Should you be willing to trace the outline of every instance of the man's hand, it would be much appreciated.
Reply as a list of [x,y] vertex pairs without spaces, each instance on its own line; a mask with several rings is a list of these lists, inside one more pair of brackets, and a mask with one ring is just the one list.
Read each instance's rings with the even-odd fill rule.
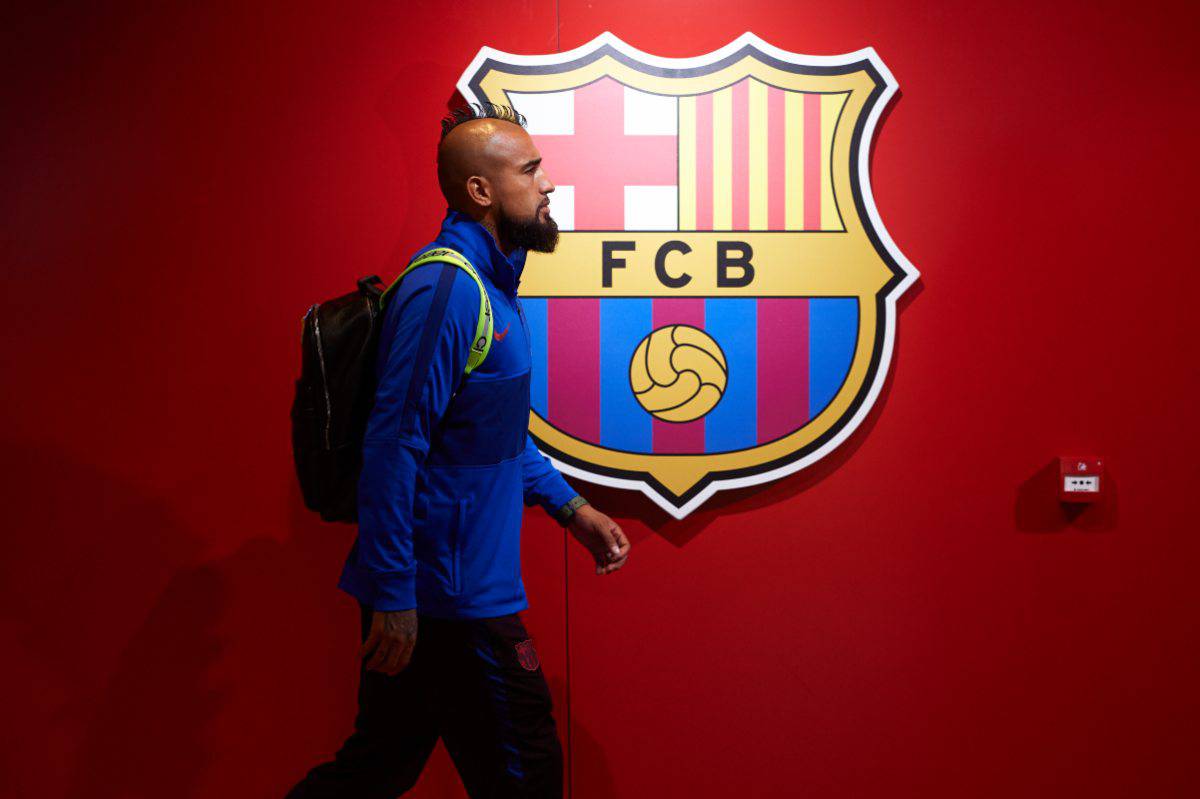
[[415,609],[402,611],[374,611],[371,630],[360,651],[360,657],[365,658],[374,650],[374,656],[367,665],[366,669],[380,671],[390,676],[396,675],[409,664],[416,641],[417,633],[417,613]]
[[587,504],[579,507],[569,521],[568,526],[571,532],[592,554],[596,561],[596,574],[607,574],[615,571],[623,566],[627,559],[631,546],[623,531],[611,518]]

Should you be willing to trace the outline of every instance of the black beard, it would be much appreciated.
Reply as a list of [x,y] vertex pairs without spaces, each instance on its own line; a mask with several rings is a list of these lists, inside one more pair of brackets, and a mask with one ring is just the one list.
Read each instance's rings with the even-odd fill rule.
[[513,247],[518,247],[537,252],[550,253],[555,250],[560,233],[557,224],[550,215],[545,222],[540,221],[540,207],[531,220],[523,221],[514,219],[501,210],[497,222],[497,231],[499,238]]

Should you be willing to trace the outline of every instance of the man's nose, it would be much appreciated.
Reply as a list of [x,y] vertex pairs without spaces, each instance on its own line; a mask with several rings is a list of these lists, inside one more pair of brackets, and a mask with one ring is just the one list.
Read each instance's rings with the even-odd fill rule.
[[547,194],[551,193],[556,190],[554,185],[547,176],[544,180],[543,185],[541,189],[542,193]]

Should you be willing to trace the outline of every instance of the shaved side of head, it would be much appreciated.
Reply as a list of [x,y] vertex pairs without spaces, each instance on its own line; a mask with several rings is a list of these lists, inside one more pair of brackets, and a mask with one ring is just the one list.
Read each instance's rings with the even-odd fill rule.
[[525,126],[525,118],[511,107],[484,103],[457,108],[442,121],[442,135],[437,152],[437,170],[440,189],[450,208],[475,220],[488,230],[506,255],[516,247],[549,253],[557,242],[558,228],[549,211],[549,195],[555,188],[541,167],[542,158]]
[[467,182],[473,175],[493,181],[497,170],[503,166],[514,148],[514,137],[529,137],[525,130],[515,123],[500,119],[480,118],[458,124],[442,139],[438,147],[437,168],[439,185],[449,207],[473,216],[477,214],[480,205],[467,193]]

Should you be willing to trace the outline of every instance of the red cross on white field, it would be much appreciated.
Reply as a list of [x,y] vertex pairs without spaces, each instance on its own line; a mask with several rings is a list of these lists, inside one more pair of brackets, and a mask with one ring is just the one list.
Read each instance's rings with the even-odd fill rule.
[[626,135],[624,131],[624,97],[622,84],[606,77],[574,91],[574,135],[534,135],[534,142],[543,157],[543,166],[552,183],[574,186],[574,226],[576,230],[625,230],[624,190],[626,186],[677,186],[677,137],[673,135]]

